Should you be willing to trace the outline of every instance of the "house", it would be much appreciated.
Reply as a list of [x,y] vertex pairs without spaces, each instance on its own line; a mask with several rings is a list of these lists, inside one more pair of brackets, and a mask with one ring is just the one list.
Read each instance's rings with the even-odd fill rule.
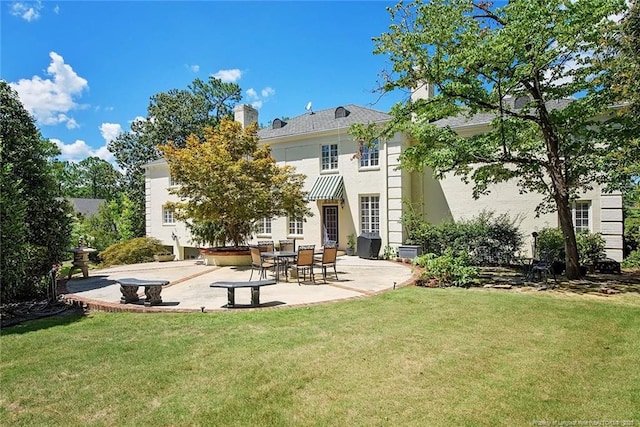
[[[534,212],[542,197],[536,194],[520,194],[514,182],[495,185],[489,195],[476,200],[472,196],[471,186],[452,176],[441,180],[434,179],[429,171],[414,173],[399,169],[398,155],[410,144],[409,137],[399,133],[387,140],[376,142],[375,147],[361,146],[346,132],[352,123],[383,123],[392,118],[386,113],[351,104],[314,112],[310,111],[286,121],[276,118],[269,127],[258,131],[261,143],[270,145],[273,156],[280,165],[291,165],[307,177],[305,186],[309,204],[314,216],[303,220],[295,218],[263,218],[253,240],[295,239],[297,244],[315,244],[319,246],[328,240],[337,241],[339,247],[345,249],[349,234],[379,233],[382,248],[388,247],[394,250],[404,242],[405,234],[400,221],[406,201],[419,204],[426,219],[434,223],[450,220],[469,219],[488,209],[498,214],[506,212],[521,219],[521,227],[530,244],[524,249],[529,250],[533,243],[531,233],[544,227],[558,226],[557,215],[552,213],[536,217]],[[176,221],[171,210],[165,208],[165,202],[177,200],[167,192],[174,182],[166,162],[162,159],[146,164],[146,235],[158,238],[182,259],[196,258],[198,253],[184,224]],[[574,223],[577,229],[603,233],[607,244],[607,256],[622,261],[622,198],[620,194],[603,194],[597,186],[584,195],[573,205]],[[440,125],[450,125],[463,136],[486,131],[493,116],[479,115],[467,120],[449,119]],[[245,125],[258,121],[258,112],[248,104],[235,107],[235,119]]]

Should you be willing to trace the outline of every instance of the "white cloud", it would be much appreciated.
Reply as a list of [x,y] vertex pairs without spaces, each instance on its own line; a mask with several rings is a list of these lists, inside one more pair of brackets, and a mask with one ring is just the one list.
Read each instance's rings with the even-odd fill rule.
[[113,154],[108,151],[106,144],[96,149],[93,148],[86,144],[86,142],[82,140],[77,140],[72,143],[66,144],[58,139],[52,138],[49,140],[54,143],[62,153],[59,155],[60,160],[67,161],[77,162],[90,157],[95,156],[110,162],[113,160]]
[[56,5],[53,10],[55,14],[59,14],[60,10],[60,9],[59,5]]
[[275,94],[275,90],[274,89],[270,87],[267,87],[263,89],[262,88],[261,93],[262,97],[265,98],[269,97]]
[[254,108],[259,109],[263,106],[264,102],[271,96],[275,94],[276,90],[268,86],[260,90],[260,94],[253,88],[248,88],[245,92],[247,98],[250,103]]
[[186,63],[186,67],[190,70],[195,73],[199,72],[200,68],[200,66],[196,64],[191,65],[187,64]]
[[78,126],[77,122],[66,114],[72,110],[84,107],[74,101],[88,86],[87,80],[79,76],[69,65],[64,63],[64,58],[55,52],[50,52],[50,57],[52,61],[47,69],[47,74],[54,79],[44,79],[39,76],[34,76],[30,79],[21,79],[16,83],[9,83],[17,92],[26,109],[43,125],[55,125],[66,122],[68,127],[73,128]]
[[246,92],[247,95],[249,99],[258,99],[258,97],[257,93],[253,88],[249,88]]
[[99,128],[101,134],[103,138],[107,144],[113,140],[119,135],[123,132],[121,125],[116,123],[102,123]]
[[216,73],[212,76],[226,82],[237,82],[242,76],[241,70],[237,69],[230,69],[228,70],[220,70]]
[[40,0],[36,2],[14,2],[10,7],[12,15],[19,17],[29,22],[36,20],[40,17],[40,11],[43,7]]

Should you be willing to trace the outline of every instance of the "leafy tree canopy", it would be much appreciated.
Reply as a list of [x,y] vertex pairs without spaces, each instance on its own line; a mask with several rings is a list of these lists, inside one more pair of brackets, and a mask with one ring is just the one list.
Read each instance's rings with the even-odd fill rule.
[[88,198],[112,200],[119,197],[121,190],[121,182],[123,178],[122,174],[113,167],[113,165],[106,161],[97,157],[89,157],[77,163],[69,162],[54,162],[54,166],[55,174],[59,183],[59,195],[65,197]]
[[[414,136],[415,144],[402,154],[402,167],[413,169],[432,168],[439,179],[451,172],[473,182],[475,197],[488,192],[492,184],[515,179],[522,192],[537,192],[546,196],[546,202],[539,210],[557,209],[567,248],[567,277],[579,277],[578,256],[569,203],[582,190],[590,189],[594,182],[604,184],[608,190],[619,189],[628,184],[631,165],[638,162],[640,150],[631,137],[638,132],[637,125],[628,115],[611,108],[615,98],[608,83],[612,72],[607,66],[616,53],[606,41],[615,37],[620,25],[608,18],[625,10],[625,0],[549,0],[545,1],[511,0],[502,7],[495,7],[491,2],[462,0],[435,0],[428,3],[417,1],[399,4],[389,9],[393,22],[388,31],[375,39],[375,53],[388,55],[392,63],[392,70],[383,74],[382,90],[416,89],[428,82],[435,87],[435,97],[399,103],[392,110],[393,119],[388,131],[407,130]],[[450,127],[441,125],[437,120],[458,116],[469,117],[484,113],[492,120],[489,131],[475,135],[459,135]]]
[[158,147],[169,163],[171,173],[179,185],[172,192],[180,197],[183,202],[170,205],[178,210],[179,218],[192,220],[197,224],[213,224],[214,238],[206,239],[209,243],[233,243],[234,247],[245,243],[255,223],[260,219],[282,216],[301,218],[311,215],[302,190],[305,176],[297,174],[291,166],[277,166],[268,146],[258,146],[257,123],[243,129],[241,124],[224,117],[217,128],[207,127],[202,141],[195,135],[188,138],[184,149],[173,143]]
[[71,229],[71,207],[63,200],[57,198],[57,184],[53,176],[51,163],[54,156],[60,154],[55,145],[49,141],[42,139],[33,119],[21,103],[16,92],[4,81],[0,79],[0,159],[1,163],[0,186],[0,214],[2,253],[0,264],[0,292],[3,301],[31,298],[39,295],[53,264],[59,262],[68,248]]
[[240,87],[234,83],[226,83],[211,76],[207,82],[196,78],[186,91],[175,89],[152,96],[147,111],[147,117],[133,122],[130,131],[121,134],[108,145],[108,149],[113,153],[119,165],[125,170],[124,189],[135,206],[138,222],[134,225],[135,235],[143,236],[145,231],[144,218],[144,170],[141,166],[161,157],[156,146],[171,143],[182,148],[191,134],[200,138],[204,137],[204,129],[208,126],[216,127],[221,119],[232,116],[233,108],[242,98]]

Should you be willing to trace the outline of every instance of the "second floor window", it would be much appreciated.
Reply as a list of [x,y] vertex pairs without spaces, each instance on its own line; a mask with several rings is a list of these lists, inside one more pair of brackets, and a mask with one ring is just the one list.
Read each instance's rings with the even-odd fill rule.
[[360,168],[368,167],[379,166],[379,154],[378,141],[376,140],[370,145],[363,145],[362,147],[360,161]]
[[258,222],[257,227],[257,234],[260,235],[271,235],[272,231],[271,222],[271,218],[264,218]]
[[322,145],[321,152],[321,171],[336,170],[338,167],[338,144],[331,144],[329,145]]
[[178,185],[176,180],[174,176],[172,175],[170,175],[169,178],[169,186],[171,187],[176,186]]

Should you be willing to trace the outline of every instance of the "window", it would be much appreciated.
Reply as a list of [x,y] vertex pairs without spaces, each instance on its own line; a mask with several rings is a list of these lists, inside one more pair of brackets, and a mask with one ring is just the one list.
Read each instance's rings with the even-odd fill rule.
[[590,202],[583,201],[579,201],[574,203],[573,210],[573,215],[574,227],[576,232],[586,231],[589,232],[590,230]]
[[360,228],[362,233],[369,232],[380,233],[380,196],[360,196]]
[[174,211],[173,209],[165,208],[163,208],[163,224],[175,224]]
[[258,221],[257,226],[257,234],[260,235],[271,235],[272,231],[271,222],[271,218],[263,218],[262,220]]
[[366,167],[379,166],[379,154],[378,141],[376,140],[370,145],[364,144],[361,149],[360,166],[362,168]]
[[176,180],[174,176],[172,175],[170,175],[169,178],[169,186],[171,187],[176,186],[178,185]]
[[321,150],[321,171],[332,170],[336,170],[338,167],[338,144],[332,144],[330,145],[322,145]]
[[303,235],[303,223],[302,219],[298,219],[290,218],[289,221],[288,230],[288,234],[291,235]]

